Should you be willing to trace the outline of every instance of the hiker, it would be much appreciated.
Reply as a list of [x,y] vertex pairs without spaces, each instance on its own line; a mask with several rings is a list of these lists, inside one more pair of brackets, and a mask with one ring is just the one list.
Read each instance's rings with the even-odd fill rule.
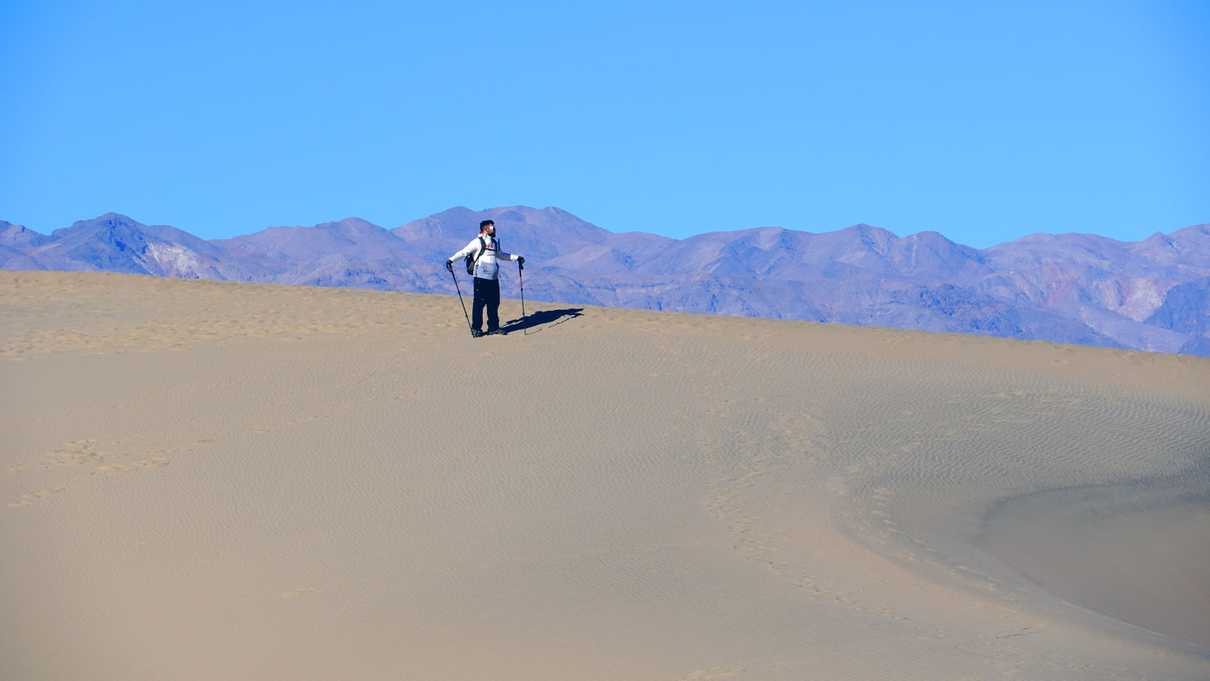
[[470,331],[475,338],[486,334],[481,330],[483,307],[487,309],[487,334],[496,334],[499,330],[498,310],[500,298],[498,277],[498,257],[524,265],[524,257],[499,250],[495,235],[495,222],[489,219],[480,222],[479,235],[446,261],[446,269],[453,273],[453,261],[471,256],[473,260],[471,267],[474,284],[473,311]]

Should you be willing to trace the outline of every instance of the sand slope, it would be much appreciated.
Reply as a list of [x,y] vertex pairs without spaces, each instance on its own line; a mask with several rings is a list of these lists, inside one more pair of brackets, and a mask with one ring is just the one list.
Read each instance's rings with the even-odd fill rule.
[[[101,274],[0,272],[0,670],[3,679],[952,679],[1204,679],[1210,677],[1205,527],[1210,481],[1210,360],[947,335],[594,308],[523,333],[472,341],[454,297],[196,282]],[[502,318],[517,316],[519,305],[505,301]]]

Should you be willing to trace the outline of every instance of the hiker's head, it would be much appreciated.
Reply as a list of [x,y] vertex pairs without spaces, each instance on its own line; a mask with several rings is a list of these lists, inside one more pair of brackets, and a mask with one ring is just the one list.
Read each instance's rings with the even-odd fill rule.
[[493,220],[488,219],[480,222],[479,230],[481,235],[495,235],[495,226]]

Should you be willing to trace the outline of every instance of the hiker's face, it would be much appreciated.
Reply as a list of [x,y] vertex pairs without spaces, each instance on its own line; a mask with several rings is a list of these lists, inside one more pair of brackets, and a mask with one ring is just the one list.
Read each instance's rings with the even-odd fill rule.
[[494,236],[496,232],[496,229],[494,224],[488,225],[484,231],[484,233],[490,236]]

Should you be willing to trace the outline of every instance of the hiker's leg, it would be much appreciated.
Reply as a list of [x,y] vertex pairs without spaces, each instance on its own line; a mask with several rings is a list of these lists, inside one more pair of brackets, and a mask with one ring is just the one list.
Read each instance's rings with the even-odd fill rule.
[[487,301],[484,292],[484,288],[483,284],[486,280],[476,277],[473,278],[474,286],[473,288],[474,292],[472,308],[472,329],[478,331],[482,331],[483,312],[483,308]]
[[498,310],[500,301],[500,292],[498,280],[485,280],[487,304],[488,330],[493,331],[499,328]]

